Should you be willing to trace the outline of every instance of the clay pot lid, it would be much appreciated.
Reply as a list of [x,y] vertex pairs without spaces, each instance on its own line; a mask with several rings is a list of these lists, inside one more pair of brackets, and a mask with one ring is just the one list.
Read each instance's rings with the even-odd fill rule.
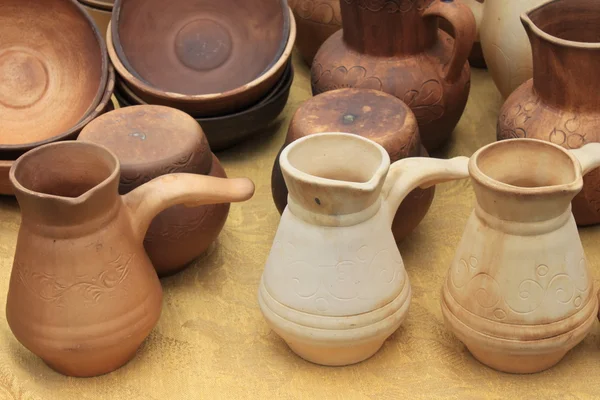
[[0,3],[0,114],[0,151],[11,151],[26,150],[71,135],[74,127],[97,107],[105,91],[108,77],[108,57],[105,43],[92,19],[75,0],[5,0]]
[[116,154],[121,164],[121,184],[136,181],[136,186],[161,175],[180,172],[209,174],[212,163],[212,154],[207,139],[198,122],[185,113],[169,107],[153,105],[142,105],[116,109],[97,118],[86,126],[79,136],[78,140],[93,142],[105,146]]
[[292,118],[286,140],[286,144],[308,135],[323,132],[346,132],[353,133],[372,140],[383,146],[388,152],[393,161],[406,157],[421,156],[421,144],[417,121],[414,114],[406,104],[394,96],[379,91],[367,89],[340,89],[323,93],[309,99],[301,105]]
[[115,0],[111,28],[112,39],[115,50],[121,62],[132,75],[155,89],[185,95],[197,95],[218,94],[239,88],[251,82],[265,73],[278,61],[287,45],[290,28],[290,17],[286,0],[223,0],[216,2],[212,0],[174,0],[167,3],[163,0]]

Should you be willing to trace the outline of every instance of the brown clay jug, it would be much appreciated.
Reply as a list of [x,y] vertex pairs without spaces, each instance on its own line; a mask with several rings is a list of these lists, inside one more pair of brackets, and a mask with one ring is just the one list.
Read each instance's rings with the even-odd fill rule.
[[[324,93],[308,99],[295,113],[290,124],[284,145],[274,163],[271,180],[273,200],[281,215],[287,205],[288,191],[279,163],[281,151],[291,143],[306,136],[326,132],[343,132],[347,131],[371,140],[381,145],[388,153],[392,162],[409,157],[428,157],[428,153],[421,144],[416,118],[406,104],[391,95],[380,91],[363,89],[341,89]],[[398,243],[414,230],[426,215],[433,201],[435,190],[435,185],[426,189],[416,188],[405,197],[396,211],[392,226],[392,231],[395,239]],[[349,159],[349,164],[354,161]]]
[[152,219],[162,210],[176,204],[196,205],[247,200],[254,192],[254,184],[246,178],[229,179],[181,173],[161,176],[122,196],[118,196],[119,176],[119,162],[116,156],[104,147],[91,143],[72,141],[41,146],[21,156],[10,169],[10,177],[22,214],[6,307],[6,317],[13,334],[24,346],[44,360],[50,367],[63,374],[82,377],[99,375],[113,371],[130,360],[157,322],[161,312],[162,292],[160,283],[142,244],[147,229]]
[[[416,115],[423,145],[430,152],[442,146],[451,135],[465,108],[470,89],[470,68],[467,60],[476,36],[475,18],[469,8],[458,0],[340,0],[342,20],[342,30],[335,33],[323,44],[317,53],[311,68],[312,90],[314,94],[345,87],[364,88],[384,91],[397,97],[408,105]],[[438,18],[445,18],[453,27],[455,39],[438,28]]]
[[[533,53],[533,78],[522,84],[508,97],[501,110],[497,126],[497,140],[513,138],[531,138],[549,141],[568,149],[576,149],[588,143],[599,141],[600,119],[600,80],[597,70],[600,60],[600,2],[585,0],[553,0],[533,8],[520,17],[529,38]],[[595,169],[584,177],[584,188],[572,201],[573,214],[578,225],[589,225],[600,223],[600,171]]]

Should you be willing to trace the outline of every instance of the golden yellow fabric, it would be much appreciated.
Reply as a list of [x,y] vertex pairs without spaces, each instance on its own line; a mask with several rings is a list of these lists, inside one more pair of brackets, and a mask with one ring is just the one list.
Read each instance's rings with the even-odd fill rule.
[[[113,373],[90,379],[72,379],[56,373],[18,343],[10,331],[3,313],[0,319],[0,399],[128,400],[223,398],[346,399],[456,398],[461,399],[535,398],[578,399],[600,397],[600,344],[598,327],[556,367],[539,374],[522,376],[499,373],[478,363],[444,326],[439,302],[441,287],[468,216],[474,204],[474,196],[468,180],[438,186],[432,207],[421,225],[400,246],[413,289],[412,300],[407,320],[374,357],[357,365],[340,368],[321,367],[299,359],[266,325],[257,303],[258,284],[280,218],[271,198],[270,179],[273,160],[283,142],[289,121],[294,111],[310,94],[309,72],[295,53],[296,75],[289,102],[279,124],[262,136],[218,155],[230,177],[248,176],[256,183],[256,194],[249,202],[233,205],[226,226],[211,251],[183,272],[163,280],[164,300],[160,322],[131,362]],[[495,140],[496,117],[502,101],[487,71],[473,69],[471,93],[467,108],[447,149],[435,155],[440,157],[469,156],[480,147]],[[20,218],[17,203],[8,197],[0,200],[0,310],[4,309]],[[600,277],[600,228],[585,228],[580,232],[594,275]]]

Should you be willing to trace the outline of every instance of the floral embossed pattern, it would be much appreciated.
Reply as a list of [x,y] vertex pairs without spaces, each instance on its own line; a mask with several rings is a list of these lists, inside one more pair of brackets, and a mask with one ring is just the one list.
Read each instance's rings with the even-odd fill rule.
[[121,254],[114,260],[108,264],[107,268],[95,276],[90,277],[86,276],[77,276],[62,278],[50,273],[40,272],[22,263],[17,263],[15,268],[22,283],[33,293],[43,300],[52,303],[59,302],[68,293],[72,293],[76,292],[82,295],[88,301],[98,302],[103,295],[111,292],[126,279],[130,271],[130,264],[134,257],[134,254]]
[[510,108],[500,115],[497,126],[497,131],[498,139],[502,140],[504,139],[527,138],[527,132],[524,125],[531,119],[533,114],[539,103],[539,98],[534,99],[536,100],[529,101],[523,104],[517,104]]
[[[502,288],[500,283],[494,277],[483,271],[477,258],[472,256],[468,259],[461,259],[450,271],[450,281],[455,288],[462,292],[474,295],[475,301],[463,304],[469,311],[479,315],[479,309],[491,310],[494,318],[501,321],[507,319],[509,314],[525,315],[533,313],[545,303],[572,304],[574,309],[580,309],[592,286],[587,271],[585,258],[579,261],[573,276],[563,272],[552,275],[548,266],[542,263],[534,267],[534,279],[524,279],[514,288]],[[502,293],[513,292],[515,289],[519,295],[505,298]],[[504,284],[510,285],[510,281]]]
[[444,107],[442,102],[443,98],[443,88],[439,81],[432,79],[424,82],[417,90],[413,89],[406,92],[402,100],[410,107],[420,124],[424,124],[429,123],[440,118],[444,115]]
[[360,8],[374,12],[378,12],[383,10],[389,13],[404,12],[408,12],[414,9],[420,11],[428,7],[433,0],[344,0],[345,3],[350,5],[356,3]]
[[[377,297],[385,287],[394,287],[403,288],[406,284],[403,264],[398,252],[390,249],[381,249],[375,250],[372,246],[364,245],[357,249],[353,255],[349,254],[337,263],[316,265],[303,259],[302,254],[292,243],[275,242],[273,247],[274,251],[285,255],[284,279],[288,280],[294,293],[304,301],[309,300],[320,313],[329,311],[333,303],[347,303],[351,301],[372,300],[373,296]],[[379,289],[373,293],[373,288]]]
[[371,76],[367,76],[367,70],[361,66],[355,66],[348,69],[343,66],[338,67],[332,70],[324,70],[321,64],[315,64],[312,71],[313,81],[313,90],[315,95],[329,91],[344,88],[354,88],[367,89],[382,90],[383,84],[381,80],[377,77]]
[[293,0],[288,3],[298,17],[320,24],[329,25],[340,26],[342,22],[341,19],[341,15],[339,7],[334,7],[330,2],[307,0]]

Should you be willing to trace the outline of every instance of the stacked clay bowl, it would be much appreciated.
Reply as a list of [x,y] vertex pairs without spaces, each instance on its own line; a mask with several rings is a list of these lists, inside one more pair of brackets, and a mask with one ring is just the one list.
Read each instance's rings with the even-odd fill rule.
[[92,19],[75,0],[3,0],[0,4],[0,133],[0,194],[13,194],[8,179],[8,172],[14,160],[27,151],[41,145],[60,140],[75,139],[83,127],[94,118],[112,107],[111,99],[115,83],[114,71],[109,62],[104,40]]
[[78,0],[79,2],[86,10],[96,23],[103,37],[105,37],[111,18],[114,0]]
[[290,60],[296,36],[296,26],[286,0],[224,0],[217,2],[210,0],[176,0],[166,3],[162,0],[116,0],[107,36],[109,56],[118,74],[118,99],[122,106],[151,104],[169,106],[188,113],[198,121],[206,134],[212,150],[217,151],[230,146],[263,129],[277,117],[286,104],[293,76]]

